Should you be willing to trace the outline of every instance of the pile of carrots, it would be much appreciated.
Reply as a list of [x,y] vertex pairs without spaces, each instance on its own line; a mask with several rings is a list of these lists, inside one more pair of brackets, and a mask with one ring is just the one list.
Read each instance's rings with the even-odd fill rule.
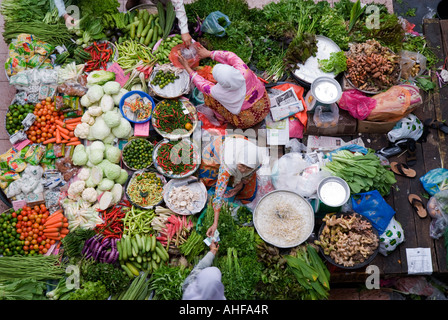
[[51,215],[47,218],[44,224],[43,233],[48,239],[59,240],[63,239],[67,235],[69,231],[68,226],[68,220],[63,214],[62,210],[58,210]]
[[44,141],[43,140],[43,144],[55,143],[57,144],[62,143],[68,145],[66,146],[77,145],[81,143],[78,137],[74,136],[74,131],[76,127],[81,121],[81,117],[66,119],[64,121],[56,119],[54,122],[56,126],[54,136]]

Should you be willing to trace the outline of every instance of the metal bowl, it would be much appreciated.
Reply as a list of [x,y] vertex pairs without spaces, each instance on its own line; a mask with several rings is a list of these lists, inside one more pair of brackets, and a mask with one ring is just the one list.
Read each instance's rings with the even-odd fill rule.
[[128,189],[129,185],[137,176],[138,175],[144,172],[151,172],[155,173],[158,178],[162,181],[163,186],[165,186],[167,182],[166,181],[165,177],[156,172],[145,170],[138,170],[133,173],[128,180],[125,186],[125,194],[130,203],[136,207],[142,209],[151,209],[159,205],[163,202],[163,192],[162,190],[161,197],[162,195],[161,200],[157,203],[150,206],[144,207],[140,205],[135,203],[131,198],[128,193]]
[[[124,165],[129,169],[133,171],[142,170],[148,169],[152,164],[153,162],[151,161],[149,165],[147,167],[138,169],[132,167],[127,164],[123,156],[123,152],[121,158]],[[142,140],[147,140],[147,142],[153,146],[153,152],[154,150],[154,146],[149,140],[142,138],[135,138],[130,140],[123,145],[123,151],[124,151],[127,146],[128,146],[135,140],[141,139]],[[151,160],[153,159],[151,156]]]
[[[207,190],[203,182],[192,176],[180,179],[171,179],[164,187],[164,192],[163,196],[166,206],[172,211],[178,214],[183,215],[193,215],[202,211],[205,206],[207,202]],[[178,210],[170,203],[169,199],[169,195],[173,187],[179,187],[183,185],[189,181],[198,180],[188,185],[196,192],[200,192],[201,198],[197,203],[196,207],[192,211],[184,210],[185,211]]]
[[173,174],[166,171],[158,164],[157,159],[158,151],[161,146],[171,141],[167,139],[164,139],[159,142],[156,145],[153,151],[153,163],[158,172],[168,178],[175,179],[185,178],[190,176],[194,174],[198,169],[201,163],[201,153],[199,149],[196,144],[192,141],[190,141],[190,142],[195,150],[196,157],[195,166],[193,170],[191,170],[184,174]]
[[164,138],[170,140],[177,140],[188,137],[194,132],[198,124],[198,116],[197,111],[193,104],[188,100],[180,99],[186,109],[189,113],[190,119],[192,122],[193,128],[188,131],[185,129],[179,129],[182,133],[177,134],[164,132],[163,130],[159,129],[156,125],[157,117],[156,113],[158,108],[160,104],[163,100],[161,102],[157,103],[153,111],[151,119],[152,126],[153,126],[156,132]]
[[[377,237],[378,239],[378,245],[377,247],[372,254],[372,255],[362,262],[353,266],[346,266],[336,263],[330,256],[325,254],[323,248],[319,246],[319,249],[321,253],[328,262],[339,268],[347,270],[352,270],[361,268],[366,266],[371,263],[378,253],[379,251],[379,236],[377,231],[372,225],[372,230]],[[318,234],[317,239],[320,239],[320,235],[321,235],[326,224],[327,223],[323,222],[320,227]],[[353,214],[355,213],[337,213],[336,216],[348,216]],[[363,216],[359,214],[358,214],[363,220],[367,221],[371,224],[369,220]]]
[[[265,242],[269,243],[274,246],[281,248],[290,248],[295,247],[301,244],[307,240],[313,231],[314,227],[314,211],[311,205],[305,198],[298,194],[294,192],[287,190],[276,190],[271,192],[270,192],[261,198],[253,212],[253,220],[254,226],[260,236]],[[303,202],[308,211],[307,213],[304,213],[305,219],[307,215],[308,217],[309,229],[300,239],[293,243],[287,245],[281,244],[275,239],[271,239],[264,234],[260,225],[259,218],[262,213],[262,209],[265,205],[266,202],[271,201],[271,198],[278,194],[282,194],[286,196],[293,197]]]

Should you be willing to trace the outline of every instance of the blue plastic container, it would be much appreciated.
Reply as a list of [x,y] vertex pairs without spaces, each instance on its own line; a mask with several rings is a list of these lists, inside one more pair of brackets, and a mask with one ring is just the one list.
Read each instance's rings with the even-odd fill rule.
[[[120,101],[119,106],[120,111],[124,118],[133,123],[144,123],[149,121],[150,120],[155,107],[155,103],[152,97],[148,94],[142,91],[138,90],[133,90],[135,91],[130,91],[123,95]],[[151,101],[152,106],[152,110],[151,114],[147,119],[140,121],[135,121],[128,118],[123,111],[123,107],[125,100],[129,97],[133,95],[134,94],[139,94],[142,98],[146,98]]]

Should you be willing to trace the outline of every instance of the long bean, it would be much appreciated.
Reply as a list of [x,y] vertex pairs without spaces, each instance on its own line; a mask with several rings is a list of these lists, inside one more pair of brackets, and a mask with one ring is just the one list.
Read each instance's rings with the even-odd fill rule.
[[17,279],[32,278],[39,280],[60,279],[65,272],[65,267],[64,263],[60,262],[60,255],[38,255],[36,256],[8,256],[0,258],[0,279]]
[[156,59],[149,48],[133,40],[128,40],[124,42],[116,45],[119,56],[117,62],[123,70],[129,70],[136,66],[139,61],[142,61],[146,64],[155,64]]

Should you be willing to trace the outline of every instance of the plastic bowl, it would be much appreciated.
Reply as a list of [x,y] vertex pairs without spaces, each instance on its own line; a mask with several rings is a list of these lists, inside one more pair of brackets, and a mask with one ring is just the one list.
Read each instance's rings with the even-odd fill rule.
[[[134,90],[128,92],[123,95],[120,101],[119,106],[120,111],[124,118],[133,123],[144,123],[149,121],[150,120],[155,107],[155,103],[152,97],[146,93],[142,91],[138,90]],[[134,94],[138,94],[143,98],[148,98],[150,101],[152,105],[152,110],[150,115],[147,119],[140,121],[136,121],[129,118],[126,115],[123,111],[123,106],[126,99]]]

